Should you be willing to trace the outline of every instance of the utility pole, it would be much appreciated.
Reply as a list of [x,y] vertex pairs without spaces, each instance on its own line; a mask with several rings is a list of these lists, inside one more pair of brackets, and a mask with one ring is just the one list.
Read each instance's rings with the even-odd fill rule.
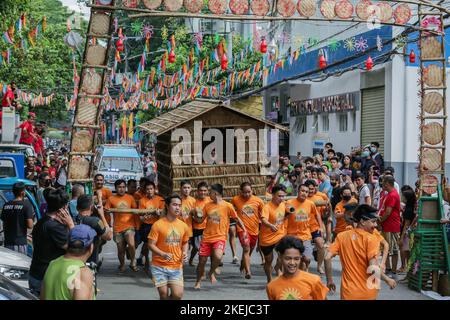
[[229,68],[232,68],[233,66],[233,56],[232,51],[233,47],[232,40],[232,26],[230,21],[226,21],[225,24],[225,31],[227,35],[227,44],[228,60]]

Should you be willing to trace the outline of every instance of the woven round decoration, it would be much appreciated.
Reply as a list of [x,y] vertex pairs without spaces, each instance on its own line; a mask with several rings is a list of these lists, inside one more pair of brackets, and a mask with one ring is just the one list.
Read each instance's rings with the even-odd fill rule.
[[167,11],[171,11],[172,12],[177,11],[181,9],[183,5],[183,0],[164,0],[164,5],[166,10],[167,8]]
[[224,14],[227,8],[227,1],[225,0],[209,0],[208,5],[209,10],[215,14]]
[[369,7],[372,6],[372,2],[368,0],[363,0],[359,2],[356,7],[356,13],[359,19],[364,20],[368,20],[368,19],[372,14],[373,9],[369,11]]
[[92,46],[89,46],[87,50],[86,58],[87,64],[92,65],[104,65],[106,56],[106,48],[100,45],[96,45]]
[[267,15],[270,9],[270,4],[268,0],[252,0],[250,6],[252,11],[254,15],[259,16],[263,16]]
[[83,78],[81,91],[85,93],[95,95],[100,93],[101,91],[102,80],[102,76],[98,73],[94,71],[86,71]]
[[439,143],[443,140],[444,133],[444,129],[442,125],[436,122],[432,122],[423,126],[422,132],[423,134],[423,138],[425,142],[431,145],[435,145]]
[[97,0],[97,4],[104,5],[111,5],[112,1],[113,0]]
[[107,14],[101,13],[96,13],[92,15],[90,32],[93,34],[98,35],[107,35],[109,32],[109,24],[110,18]]
[[249,9],[249,4],[248,0],[231,0],[229,3],[229,7],[232,13],[236,15],[240,15],[247,14]]
[[421,48],[422,58],[429,59],[440,58],[442,57],[442,53],[441,44],[437,39],[436,37],[427,37],[423,39],[422,38]]
[[391,6],[387,3],[385,2],[381,2],[377,5],[379,8],[379,15],[377,14],[378,17],[381,22],[387,22],[391,20],[393,16],[393,10]]
[[435,149],[425,149],[423,152],[422,156],[423,156],[422,160],[423,170],[435,171],[440,169],[441,168],[441,164],[442,156],[441,152]]
[[306,17],[312,17],[316,12],[316,0],[299,0],[297,4],[297,9],[300,15]]
[[436,114],[442,111],[444,103],[443,98],[443,97],[440,93],[436,92],[430,92],[426,94],[425,95],[423,101],[423,107],[425,111],[426,112],[430,114]]
[[75,122],[78,124],[85,125],[94,125],[95,123],[97,112],[97,107],[94,103],[90,102],[87,100],[81,100],[78,106],[77,113],[77,114]]
[[69,179],[88,179],[89,177],[89,173],[90,163],[87,159],[79,157],[74,157],[71,159],[70,166],[70,172]]
[[435,64],[432,64],[425,68],[423,72],[423,76],[424,82],[427,86],[431,86],[433,87],[437,86],[441,86],[443,81],[442,68]]
[[342,19],[348,19],[352,17],[354,9],[353,5],[347,0],[340,0],[342,1],[338,1],[335,7],[335,11],[337,16]]
[[161,5],[162,1],[163,0],[142,0],[143,3],[146,8],[150,10],[154,10],[158,8]]
[[407,4],[403,3],[399,5],[398,5],[395,10],[394,13],[395,22],[399,24],[406,24],[410,19],[412,15],[411,10]]
[[185,0],[184,2],[184,6],[189,12],[194,13],[198,13],[202,10],[203,6],[203,0]]
[[323,0],[320,6],[320,10],[322,14],[325,18],[330,19],[334,18],[336,16],[335,9],[336,2],[333,0]]
[[133,8],[137,8],[140,2],[140,0],[122,0],[122,3],[124,7]]
[[87,152],[91,151],[92,148],[93,138],[92,134],[87,130],[82,130],[75,133],[72,138],[72,151],[75,152]]
[[278,0],[277,5],[277,10],[280,15],[284,17],[289,17],[293,16],[296,10],[295,4],[293,0]]
[[422,185],[434,185],[436,186],[423,187],[423,190],[425,193],[430,195],[436,193],[437,189],[437,184],[438,186],[439,181],[437,177],[432,175],[427,175],[423,177]]

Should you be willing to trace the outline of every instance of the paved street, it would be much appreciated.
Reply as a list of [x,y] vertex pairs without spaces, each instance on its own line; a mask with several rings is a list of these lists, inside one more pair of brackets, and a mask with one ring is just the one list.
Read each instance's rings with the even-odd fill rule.
[[[205,280],[200,291],[194,290],[195,276],[195,267],[185,266],[185,289],[184,300],[248,300],[267,299],[265,290],[266,280],[259,255],[255,252],[252,257],[252,269],[253,275],[252,279],[247,280],[240,274],[238,265],[231,264],[231,251],[228,244],[222,272],[218,277],[218,283],[213,286]],[[138,300],[150,300],[159,299],[157,291],[148,276],[142,271],[136,273],[129,269],[122,275],[118,273],[118,262],[115,245],[111,240],[105,247],[103,252],[104,262],[98,279],[100,291],[96,299],[103,300],[117,299]],[[396,289],[391,290],[383,283],[378,299],[388,300],[424,300],[429,299],[417,292],[409,290],[405,284],[399,284]],[[339,300],[340,272],[339,258],[335,257],[333,265],[335,282],[338,287],[336,294],[327,296],[331,300]],[[310,270],[316,270],[314,261]],[[241,249],[238,243],[238,252],[241,253]]]

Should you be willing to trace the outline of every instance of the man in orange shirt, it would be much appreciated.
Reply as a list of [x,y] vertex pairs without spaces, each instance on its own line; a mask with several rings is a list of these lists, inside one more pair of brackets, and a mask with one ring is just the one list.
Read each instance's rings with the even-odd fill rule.
[[248,236],[244,225],[231,204],[223,200],[223,186],[219,184],[215,184],[211,186],[211,196],[212,202],[206,204],[203,210],[203,216],[195,215],[194,218],[199,223],[206,221],[206,227],[203,233],[203,238],[200,245],[199,252],[199,264],[197,268],[197,279],[194,288],[196,289],[200,289],[205,267],[208,257],[211,257],[211,268],[208,275],[212,284],[216,283],[215,272],[221,261],[225,249],[229,228],[230,218],[234,218],[244,233],[244,237]]
[[345,186],[341,188],[341,196],[342,200],[338,203],[336,205],[334,213],[335,215],[336,221],[336,225],[334,231],[334,237],[336,238],[337,235],[342,232],[346,230],[347,226],[347,223],[345,219],[346,210],[345,209],[345,205],[349,204],[350,203],[357,203],[356,199],[352,198],[352,193],[351,189],[347,186]]
[[[118,250],[118,257],[120,264],[119,268],[120,272],[125,272],[125,252],[128,245],[128,254],[129,252],[131,262],[130,267],[133,271],[138,271],[135,259],[135,231],[138,226],[138,220],[137,216],[130,213],[120,213],[116,212],[114,215],[113,227],[114,235],[114,241],[116,242]],[[115,182],[116,195],[109,197],[106,202],[105,209],[136,209],[137,207],[136,203],[133,197],[127,194],[126,193],[126,181],[120,179]]]
[[148,236],[153,225],[159,218],[164,207],[164,199],[158,195],[155,194],[156,190],[156,186],[153,182],[149,181],[146,186],[146,197],[142,198],[139,202],[139,209],[144,209],[150,212],[140,217],[140,225],[138,233],[137,242],[138,246],[142,241],[143,243],[141,254],[145,259],[144,269],[147,273],[150,267],[149,252],[147,242]]
[[246,238],[242,229],[238,227],[238,236],[242,246],[243,250],[240,269],[241,271],[245,270],[245,279],[251,279],[250,262],[250,257],[257,243],[259,232],[260,219],[264,203],[261,199],[253,195],[251,184],[247,182],[245,182],[240,185],[241,194],[233,198],[231,202],[236,209],[237,214],[244,224],[246,228],[248,236]]
[[146,177],[142,177],[139,182],[139,186],[138,190],[134,193],[134,198],[138,201],[146,196],[146,187],[149,181],[150,180]]
[[179,219],[188,225],[189,229],[189,236],[192,245],[192,238],[193,234],[192,225],[192,212],[195,208],[196,200],[194,197],[190,196],[192,189],[191,182],[187,180],[184,180],[180,182],[181,198],[182,202],[181,207],[181,212],[177,219]]
[[326,296],[329,290],[321,281],[320,277],[300,270],[300,266],[304,249],[302,243],[297,237],[289,236],[285,236],[277,245],[276,250],[279,254],[283,272],[281,276],[268,283],[266,290],[269,300],[326,300]]
[[[272,189],[272,201],[264,205],[261,216],[261,221],[262,221],[259,238],[260,248],[264,255],[265,261],[264,268],[268,282],[272,281],[272,273],[273,251],[278,242],[286,235],[286,227],[287,223],[286,218],[286,208],[284,200],[286,196],[286,188],[282,185],[275,185]],[[281,265],[278,259],[275,266],[275,271],[280,274]]]
[[[99,173],[95,175],[94,180],[94,194],[99,190],[101,190],[102,196],[102,205],[105,206],[108,199],[108,198],[112,196],[112,191],[108,188],[104,186],[105,182],[104,176]],[[111,225],[111,215],[105,213],[105,217],[109,225]]]
[[191,243],[192,249],[189,261],[189,265],[193,266],[193,260],[199,249],[202,238],[203,232],[206,226],[206,219],[202,223],[198,223],[194,217],[197,215],[203,214],[203,209],[206,204],[212,201],[208,194],[208,184],[205,182],[200,182],[197,186],[197,196],[195,204],[194,212],[192,212],[193,216],[193,238]]
[[[321,274],[325,273],[322,268],[325,253],[324,248],[324,241],[321,230],[326,230],[322,220],[322,216],[319,208],[316,215],[312,214],[310,218],[309,224],[312,238],[317,248],[317,271]],[[317,185],[314,180],[307,180],[305,183],[309,190],[307,199],[315,203],[316,207],[318,206],[323,206],[325,202],[323,198],[316,194],[316,189]]]
[[355,210],[353,214],[353,220],[357,223],[357,227],[343,232],[336,237],[335,241],[329,248],[326,254],[326,270],[328,287],[334,291],[335,287],[332,278],[332,271],[331,260],[334,256],[339,255],[342,266],[341,300],[376,300],[380,286],[380,278],[386,282],[392,290],[396,286],[396,282],[385,275],[380,268],[377,258],[379,253],[379,242],[372,234],[377,224],[378,216],[376,215],[377,209],[367,205],[360,205]]
[[150,233],[148,237],[149,241],[148,246],[152,253],[152,264],[151,269],[153,281],[158,290],[159,295],[161,300],[180,300],[183,295],[184,280],[183,279],[183,261],[187,261],[187,255],[189,235],[189,229],[187,225],[178,218],[181,213],[181,198],[177,195],[172,195],[165,200],[167,214],[163,217],[154,223]]
[[297,198],[293,199],[287,201],[287,207],[294,207],[294,212],[288,214],[287,231],[287,235],[296,237],[296,238],[301,240],[305,251],[302,254],[302,262],[300,266],[302,270],[307,271],[312,257],[313,249],[311,240],[312,238],[309,225],[310,217],[318,214],[315,204],[307,198],[310,189],[304,184],[299,186]]

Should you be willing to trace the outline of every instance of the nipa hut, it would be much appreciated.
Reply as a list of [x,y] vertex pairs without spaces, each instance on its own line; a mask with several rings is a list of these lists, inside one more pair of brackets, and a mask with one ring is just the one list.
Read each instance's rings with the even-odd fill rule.
[[[265,149],[255,147],[269,139],[262,140],[262,129],[275,129],[287,131],[288,129],[280,125],[245,113],[216,100],[203,100],[199,99],[168,112],[139,126],[141,130],[157,136],[156,151],[156,158],[158,169],[158,181],[160,193],[165,195],[180,191],[180,182],[187,179],[191,181],[194,191],[198,182],[205,181],[209,184],[219,183],[224,186],[224,197],[229,198],[239,193],[239,187],[242,182],[246,181],[251,183],[256,194],[261,196],[265,195],[266,177],[262,171],[263,165],[260,160],[261,153],[265,153]],[[245,148],[237,148],[238,142],[234,138],[234,146],[230,147],[231,141],[224,137],[222,147],[220,143],[216,153],[217,161],[205,160],[203,155],[209,153],[211,149],[211,141],[216,142],[215,138],[205,142],[208,129],[214,129],[209,133],[220,133],[226,135],[232,129],[242,132],[248,132],[252,129],[260,134],[246,138]],[[180,157],[173,155],[183,155]]]

